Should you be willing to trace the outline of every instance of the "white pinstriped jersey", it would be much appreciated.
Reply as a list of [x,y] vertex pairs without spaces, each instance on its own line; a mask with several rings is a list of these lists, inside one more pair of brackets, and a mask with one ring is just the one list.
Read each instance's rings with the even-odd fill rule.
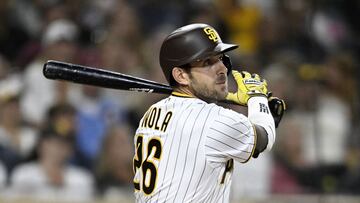
[[256,139],[254,129],[248,118],[237,112],[213,104],[209,104],[197,98],[187,98],[173,95],[151,106],[140,122],[134,140],[135,146],[134,167],[134,182],[136,202],[149,202],[153,203],[174,202],[207,202],[229,202],[229,197],[233,164],[233,160],[240,162],[245,162],[252,156]]

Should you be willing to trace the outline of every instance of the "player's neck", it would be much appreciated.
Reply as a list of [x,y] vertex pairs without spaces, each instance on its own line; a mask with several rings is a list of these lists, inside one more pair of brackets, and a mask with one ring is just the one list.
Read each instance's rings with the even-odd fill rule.
[[196,97],[188,88],[184,87],[174,87],[173,89],[173,93],[177,94],[186,95],[188,97]]

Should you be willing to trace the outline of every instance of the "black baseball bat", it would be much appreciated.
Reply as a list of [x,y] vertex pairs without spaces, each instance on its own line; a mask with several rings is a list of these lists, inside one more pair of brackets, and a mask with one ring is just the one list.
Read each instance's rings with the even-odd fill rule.
[[[43,69],[43,75],[48,79],[69,81],[74,83],[83,84],[107,88],[123,90],[141,92],[154,93],[167,94],[171,94],[173,89],[168,85],[153,81],[137,77],[116,72],[103,69],[75,64],[52,60],[49,60],[44,64]],[[230,104],[237,104],[231,101],[223,100],[219,102]]]
[[102,87],[107,88],[123,90],[142,92],[154,93],[167,94],[171,94],[172,88],[168,85],[149,80],[120,73],[112,71],[91,67],[57,61],[49,60],[44,64],[43,69],[43,75],[49,79],[70,81],[76,83]]

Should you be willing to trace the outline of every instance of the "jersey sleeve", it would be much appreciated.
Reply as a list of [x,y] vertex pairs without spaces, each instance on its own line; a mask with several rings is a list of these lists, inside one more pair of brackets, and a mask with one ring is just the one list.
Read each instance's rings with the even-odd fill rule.
[[248,161],[252,155],[254,151],[256,143],[256,133],[254,127],[247,117],[242,114],[236,112],[228,109],[220,108],[213,114],[213,118],[208,124],[205,143],[205,153],[208,161],[213,162],[225,162],[230,159],[233,159],[241,163],[244,163]]

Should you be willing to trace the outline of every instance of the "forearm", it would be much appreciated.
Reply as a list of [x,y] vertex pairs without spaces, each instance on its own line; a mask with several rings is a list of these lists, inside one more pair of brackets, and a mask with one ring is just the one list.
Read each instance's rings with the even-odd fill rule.
[[[248,101],[248,117],[251,122],[256,126],[262,127],[267,137],[267,142],[266,149],[269,150],[271,149],[275,141],[276,136],[274,119],[273,118],[270,111],[268,106],[268,102],[266,97],[251,97]],[[264,132],[261,132],[261,130],[257,130],[258,135],[258,138],[261,139],[261,137]],[[262,133],[261,136],[259,133]],[[258,143],[261,144],[263,143]]]

